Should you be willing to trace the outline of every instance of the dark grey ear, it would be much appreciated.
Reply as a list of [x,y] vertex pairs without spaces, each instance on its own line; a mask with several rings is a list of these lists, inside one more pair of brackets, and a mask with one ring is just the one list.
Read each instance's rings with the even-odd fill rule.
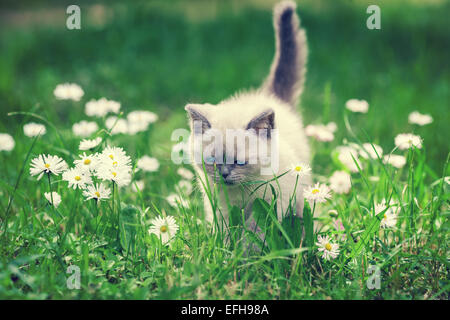
[[211,124],[210,123],[207,119],[198,109],[199,109],[205,105],[197,104],[189,104],[185,106],[185,110],[187,111],[189,116],[191,120],[191,128],[192,130],[195,134],[204,133],[206,130],[211,128]]
[[251,129],[255,130],[257,135],[264,132],[262,131],[263,129],[267,133],[267,137],[269,137],[270,139],[271,134],[271,130],[275,128],[274,118],[275,116],[274,112],[272,109],[268,109],[257,116],[250,121],[247,126],[246,130],[250,130]]

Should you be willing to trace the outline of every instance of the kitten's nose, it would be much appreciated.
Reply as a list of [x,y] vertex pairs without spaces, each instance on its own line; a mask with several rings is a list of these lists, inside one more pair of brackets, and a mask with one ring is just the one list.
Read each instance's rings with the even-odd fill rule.
[[230,171],[226,166],[222,166],[221,170],[221,174],[224,179],[228,178],[227,177],[230,173]]

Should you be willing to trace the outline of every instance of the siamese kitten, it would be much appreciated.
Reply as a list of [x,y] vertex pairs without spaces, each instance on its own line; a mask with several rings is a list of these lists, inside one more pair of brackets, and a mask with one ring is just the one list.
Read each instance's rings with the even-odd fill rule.
[[[289,170],[293,164],[309,163],[310,152],[301,117],[296,110],[303,87],[307,54],[306,36],[304,30],[299,28],[299,19],[295,11],[297,5],[291,1],[284,1],[274,7],[274,20],[276,51],[269,74],[259,89],[246,92],[240,92],[216,105],[208,104],[187,104],[185,108],[189,116],[191,125],[190,148],[191,159],[197,174],[198,184],[202,190],[205,182],[205,170],[210,184],[224,182],[227,191],[220,190],[218,196],[218,209],[214,214],[209,198],[203,189],[206,219],[210,222],[218,221],[228,225],[228,203],[244,209],[247,225],[255,230],[260,232],[251,214],[253,200],[257,197],[263,198],[270,203],[272,196],[271,187],[258,187],[261,183],[248,183],[252,181],[269,181]],[[290,200],[297,216],[302,216],[303,206],[303,186],[311,184],[308,177],[300,178],[296,187],[296,176],[289,172],[276,180],[270,182],[278,194],[277,214],[280,221],[289,208]],[[267,152],[265,160],[247,146],[225,143],[232,133],[246,135],[246,141],[257,141],[258,146],[265,143]],[[216,138],[221,135],[221,139],[215,139],[215,146],[223,151],[214,149],[209,155],[205,153],[206,146],[211,144],[211,140],[205,141],[204,137],[212,136]],[[272,159],[269,165],[269,170],[261,170],[267,167],[267,158]]]

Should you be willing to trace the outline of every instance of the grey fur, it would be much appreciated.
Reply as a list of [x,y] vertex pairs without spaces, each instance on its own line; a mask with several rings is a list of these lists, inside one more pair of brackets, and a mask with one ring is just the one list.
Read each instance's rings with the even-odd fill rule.
[[274,24],[276,44],[276,51],[274,59],[271,66],[271,70],[269,75],[263,84],[262,89],[274,94],[282,100],[294,107],[298,105],[303,88],[305,76],[307,55],[307,47],[305,31],[299,27],[300,23],[299,19],[295,11],[297,5],[292,1],[284,1],[275,6],[274,11]]

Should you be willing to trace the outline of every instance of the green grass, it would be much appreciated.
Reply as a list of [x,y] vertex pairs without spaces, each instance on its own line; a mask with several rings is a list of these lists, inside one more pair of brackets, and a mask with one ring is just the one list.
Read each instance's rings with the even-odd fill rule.
[[[0,36],[0,131],[12,134],[17,144],[12,152],[0,152],[2,168],[0,175],[0,298],[53,299],[103,299],[107,298],[138,299],[404,299],[448,299],[449,286],[448,214],[449,186],[441,178],[448,175],[448,118],[449,84],[447,18],[449,2],[419,4],[402,1],[382,1],[382,31],[370,31],[365,26],[365,4],[342,1],[306,1],[297,9],[307,32],[310,51],[307,81],[300,109],[306,124],[335,121],[339,128],[334,141],[329,143],[312,142],[314,180],[324,182],[339,166],[332,151],[346,139],[353,142],[371,142],[381,145],[386,153],[394,149],[394,137],[401,132],[414,132],[424,138],[424,149],[404,152],[409,161],[403,169],[395,170],[375,160],[363,161],[364,169],[352,175],[352,192],[346,195],[334,195],[326,204],[316,206],[316,218],[324,227],[313,233],[308,222],[276,221],[272,204],[260,202],[255,210],[268,234],[263,251],[246,257],[241,241],[224,244],[221,232],[214,233],[202,222],[203,206],[198,188],[189,198],[189,208],[172,208],[165,199],[180,179],[170,158],[171,146],[170,135],[175,128],[187,128],[184,106],[187,102],[217,102],[240,89],[258,86],[268,71],[274,49],[270,6],[237,6],[235,2],[209,5],[205,2],[188,3],[177,1],[170,7],[158,1],[127,6],[113,2],[105,6],[107,20],[102,24],[87,15],[81,31],[68,31],[65,27],[63,6],[48,22],[38,25],[3,20]],[[80,139],[72,135],[72,123],[85,119],[84,102],[103,96],[121,102],[124,113],[138,109],[152,110],[160,119],[146,132],[132,137],[121,135],[106,138],[109,143],[123,147],[134,161],[145,154],[158,158],[162,166],[156,173],[136,173],[136,179],[144,179],[146,188],[139,194],[127,187],[120,191],[113,212],[111,201],[101,204],[98,217],[94,204],[86,201],[59,178],[53,179],[52,188],[60,193],[63,201],[55,212],[42,195],[50,188],[46,179],[39,181],[29,175],[29,160],[41,153],[59,155],[72,165]],[[181,229],[170,247],[161,246],[157,238],[148,234],[149,220],[164,213],[174,216]],[[402,205],[396,229],[380,229],[373,204],[391,197]],[[86,91],[82,101],[77,103],[56,101],[52,92],[56,85],[64,82],[77,82]],[[341,253],[337,259],[324,262],[314,245],[318,234],[329,234],[340,244]],[[47,134],[35,141],[23,135],[23,124],[31,121],[44,122],[29,113],[47,120]],[[351,98],[366,99],[371,106],[367,115],[355,115],[344,111],[345,101]],[[408,124],[407,115],[414,110],[432,114],[435,122],[422,128]],[[81,268],[82,290],[68,290],[66,269],[70,264]],[[369,290],[366,285],[368,265],[378,265],[381,269],[381,289]],[[238,209],[234,211],[233,229],[236,239],[243,228]],[[345,239],[332,227],[337,217],[329,210],[335,210],[345,229]],[[205,18],[190,14],[189,6],[205,6]],[[33,5],[32,10],[57,7],[46,2]],[[12,7],[17,13],[27,8]],[[298,237],[305,227],[305,238]]]

